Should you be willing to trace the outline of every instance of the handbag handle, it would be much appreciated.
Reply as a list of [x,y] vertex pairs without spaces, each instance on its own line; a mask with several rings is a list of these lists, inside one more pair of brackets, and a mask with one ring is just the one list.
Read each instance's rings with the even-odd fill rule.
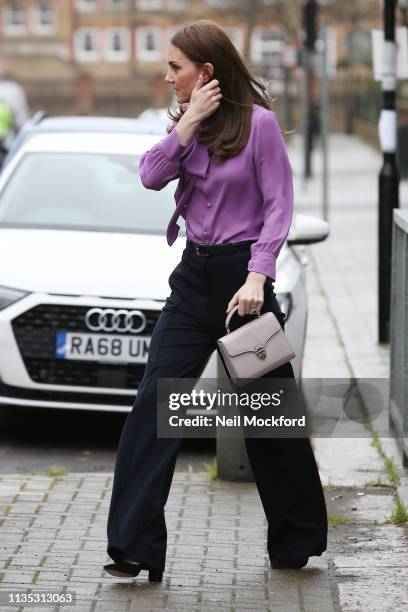
[[[234,313],[238,310],[239,306],[240,305],[237,305],[233,307],[233,308],[228,314],[226,318],[225,325],[227,333],[230,333],[229,324]],[[260,313],[261,312],[257,311],[257,316],[260,317]]]

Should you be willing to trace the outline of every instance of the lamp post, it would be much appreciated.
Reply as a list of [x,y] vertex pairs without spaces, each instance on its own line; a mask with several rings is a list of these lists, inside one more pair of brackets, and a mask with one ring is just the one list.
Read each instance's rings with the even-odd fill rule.
[[304,41],[303,57],[304,79],[303,104],[303,121],[304,143],[304,178],[311,178],[312,131],[314,129],[313,114],[313,109],[311,97],[312,82],[315,45],[317,37],[316,25],[318,5],[316,0],[305,0],[303,7]]
[[384,19],[384,45],[382,87],[382,108],[378,125],[380,142],[383,153],[383,164],[379,176],[378,252],[378,311],[379,315],[378,324],[379,343],[389,343],[390,307],[391,263],[392,231],[392,210],[399,207],[399,172],[396,159],[397,137],[397,119],[395,107],[396,95],[396,53],[395,30],[395,13],[397,0],[385,0],[383,13]]

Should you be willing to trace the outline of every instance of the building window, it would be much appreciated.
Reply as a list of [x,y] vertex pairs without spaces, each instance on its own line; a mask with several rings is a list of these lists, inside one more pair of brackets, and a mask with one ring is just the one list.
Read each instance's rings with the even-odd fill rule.
[[167,7],[169,10],[180,11],[186,10],[187,6],[187,4],[186,0],[167,0]]
[[251,37],[251,51],[250,53],[252,62],[261,66],[267,71],[269,77],[279,79],[282,77],[282,72],[280,58],[282,45],[284,44],[284,36],[282,32],[276,29],[258,28],[254,28]]
[[176,32],[180,29],[180,26],[171,26],[166,28],[165,33],[166,45],[168,45],[170,43],[171,39]]
[[162,55],[161,35],[162,33],[160,28],[152,27],[141,27],[136,29],[136,39],[137,59],[140,61],[161,61],[163,54]]
[[163,4],[162,0],[135,0],[136,4],[136,8],[146,11],[154,11],[159,10],[163,8]]
[[22,2],[10,2],[5,4],[3,8],[4,20],[4,29],[5,33],[13,35],[20,35],[26,33],[26,19],[25,8]]
[[129,4],[128,0],[105,0],[105,5],[108,10],[113,11],[121,11],[126,10],[129,8]]
[[215,8],[225,10],[223,9],[231,8],[234,4],[235,0],[207,0],[207,3],[211,6]]
[[229,27],[225,27],[224,29],[226,33],[229,37],[239,52],[242,54],[243,50],[243,33],[240,27],[231,26]]
[[125,28],[113,28],[107,30],[105,34],[105,58],[109,61],[115,62],[116,61],[128,61],[130,58],[130,42],[129,31]]
[[97,0],[75,0],[75,6],[77,10],[82,12],[93,11],[97,9]]
[[33,31],[38,34],[49,34],[55,32],[55,15],[54,6],[49,2],[40,2],[33,6]]
[[370,67],[372,56],[371,31],[365,31],[356,29],[356,30],[350,32],[348,36],[347,45],[349,53],[349,57],[352,63],[365,63]]
[[82,61],[95,61],[99,59],[100,53],[99,54],[98,37],[99,31],[95,28],[80,28],[75,32],[74,39],[74,46],[76,58]]

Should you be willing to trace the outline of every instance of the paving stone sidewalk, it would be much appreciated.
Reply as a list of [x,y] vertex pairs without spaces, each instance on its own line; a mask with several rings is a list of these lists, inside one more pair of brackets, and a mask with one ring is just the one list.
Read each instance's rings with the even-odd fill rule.
[[[2,475],[0,479],[1,508],[0,595],[12,589],[62,591],[76,591],[76,606],[54,606],[55,610],[95,611],[196,610],[264,610],[292,612],[330,612],[338,609],[333,601],[332,586],[328,577],[326,559],[312,556],[307,567],[300,570],[271,570],[266,549],[266,523],[255,485],[251,483],[234,483],[208,480],[207,475],[175,473],[166,513],[169,535],[166,570],[162,584],[148,584],[145,571],[136,579],[116,579],[107,575],[101,567],[109,560],[105,552],[106,520],[113,476],[105,474],[72,474],[58,478],[38,475]],[[5,610],[29,610],[33,607],[0,607]]]

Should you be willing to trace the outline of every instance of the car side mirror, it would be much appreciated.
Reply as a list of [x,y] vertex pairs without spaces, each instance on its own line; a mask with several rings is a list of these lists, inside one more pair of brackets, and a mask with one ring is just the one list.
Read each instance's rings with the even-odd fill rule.
[[328,222],[322,219],[310,215],[296,214],[294,217],[287,239],[288,246],[297,245],[304,245],[316,243],[325,240],[328,236],[330,232],[330,228]]

